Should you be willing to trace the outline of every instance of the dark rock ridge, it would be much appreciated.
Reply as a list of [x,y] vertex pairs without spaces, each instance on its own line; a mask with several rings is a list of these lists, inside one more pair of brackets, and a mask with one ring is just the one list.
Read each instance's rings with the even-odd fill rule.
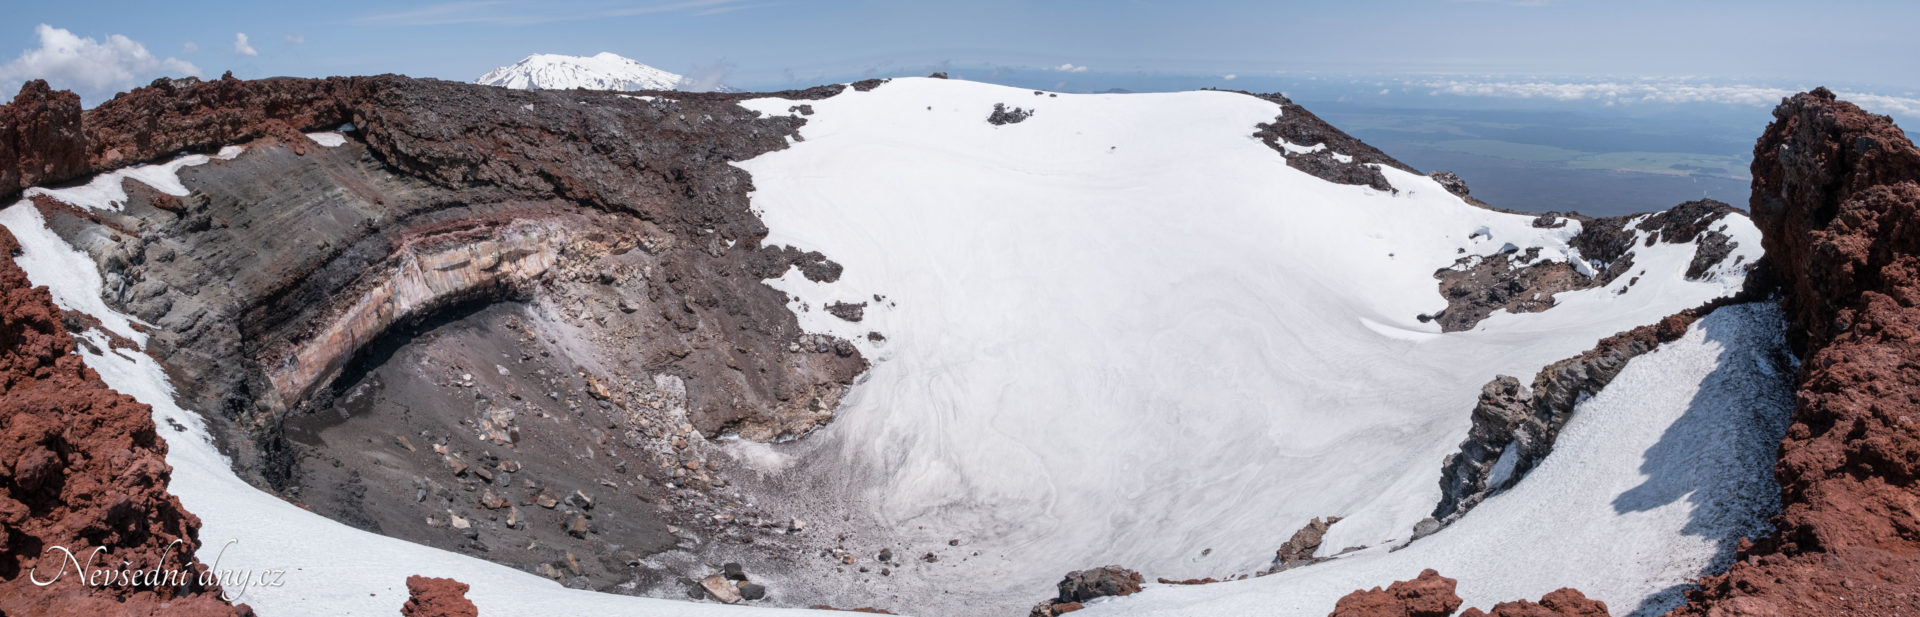
[[1724,574],[1707,576],[1673,616],[1784,615],[1920,615],[1920,449],[1920,151],[1888,117],[1868,113],[1822,88],[1784,100],[1755,148],[1751,208],[1770,260],[1780,271],[1791,344],[1803,360],[1797,378],[1796,407],[1775,467],[1784,509],[1773,520],[1775,534],[1741,547],[1737,562]]
[[[31,176],[42,183],[239,142],[244,153],[180,172],[189,195],[175,199],[134,182],[120,211],[96,211],[36,198],[52,229],[100,264],[107,303],[155,325],[148,351],[168,368],[183,406],[203,412],[243,478],[346,524],[531,570],[575,586],[615,589],[652,575],[635,566],[645,555],[683,543],[744,541],[743,525],[720,511],[744,501],[717,493],[728,483],[704,438],[732,433],[760,441],[796,437],[831,419],[839,397],[867,364],[850,342],[801,332],[782,294],[762,282],[795,267],[812,280],[833,280],[841,268],[818,253],[760,245],[767,229],[748,208],[749,176],[728,163],[784,147],[804,120],[760,115],[732,103],[748,94],[673,94],[651,102],[609,92],[512,90],[392,76],[321,79],[156,81],[75,117],[40,101],[65,99],[27,87],[24,103],[0,107],[9,127],[55,124],[64,130],[9,133],[54,136],[25,143],[0,169],[43,168],[16,153],[81,152],[84,166]],[[301,133],[354,125],[346,145],[322,148]],[[832,96],[844,88],[836,86],[782,94],[800,100]],[[395,367],[388,357],[432,360]],[[553,428],[519,430],[532,417]]]
[[1691,201],[1654,214],[1596,218],[1585,217],[1575,213],[1542,215],[1535,227],[1560,227],[1566,219],[1581,222],[1581,231],[1568,241],[1595,270],[1591,277],[1565,262],[1532,263],[1538,258],[1538,248],[1516,249],[1485,257],[1470,256],[1459,259],[1454,266],[1435,271],[1441,293],[1449,307],[1437,314],[1419,316],[1424,321],[1438,321],[1443,332],[1466,331],[1497,311],[1521,313],[1546,311],[1556,305],[1555,294],[1606,286],[1634,271],[1635,229],[1646,234],[1643,246],[1650,247],[1658,243],[1695,245],[1695,252],[1685,276],[1690,280],[1701,280],[1726,260],[1737,244],[1717,226],[1729,215],[1739,216],[1738,211],[1726,204],[1711,199]]
[[1604,389],[1632,359],[1683,336],[1691,324],[1722,306],[1761,299],[1767,293],[1763,276],[1750,276],[1748,286],[1741,294],[1719,299],[1669,316],[1654,324],[1642,326],[1603,339],[1592,349],[1542,368],[1528,387],[1512,376],[1500,375],[1486,384],[1472,413],[1472,426],[1459,451],[1444,461],[1441,477],[1442,498],[1431,517],[1443,525],[1453,522],[1490,495],[1514,485],[1551,453],[1560,431],[1570,419],[1579,401]]
[[[1416,174],[1420,172],[1337,128],[1280,94],[1258,94],[1241,92],[1282,106],[1282,114],[1269,123],[1258,124],[1254,135],[1283,156],[1290,166],[1327,181],[1343,184],[1366,186],[1382,191],[1397,191],[1379,170],[1379,166],[1389,166]],[[1293,153],[1282,147],[1281,141],[1308,149],[1320,144],[1326,146],[1314,153]],[[1340,161],[1335,154],[1350,157],[1347,161]]]
[[[149,407],[107,387],[74,350],[76,338],[69,331],[87,328],[87,320],[63,315],[45,287],[34,287],[12,259],[21,250],[13,235],[0,228],[0,548],[0,615],[253,615],[246,605],[230,606],[221,599],[219,586],[199,584],[206,566],[195,559],[200,521],[168,492],[171,469],[165,462],[167,443],[159,437]],[[53,547],[62,547],[85,563],[96,546],[105,549],[94,562],[110,569],[126,562],[139,569],[172,569],[187,573],[185,585],[88,586],[83,574],[61,569],[65,555]],[[54,581],[42,587],[34,579]]]

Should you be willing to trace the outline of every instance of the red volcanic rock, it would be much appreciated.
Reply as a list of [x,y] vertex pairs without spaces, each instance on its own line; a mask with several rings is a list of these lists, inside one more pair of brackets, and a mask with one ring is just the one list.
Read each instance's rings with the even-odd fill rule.
[[274,136],[298,153],[304,153],[308,145],[300,130],[335,127],[349,120],[349,102],[360,78],[236,80],[229,75],[214,81],[158,79],[150,85],[127,92],[83,114],[78,96],[66,91],[53,91],[42,80],[29,81],[11,103],[0,107],[0,198],[27,187],[69,180],[96,172],[163,157],[183,151],[202,151],[263,136]]
[[[200,584],[199,575],[206,567],[195,560],[199,520],[166,491],[171,469],[165,462],[166,444],[157,435],[149,407],[108,388],[81,360],[47,289],[33,286],[10,256],[20,249],[12,234],[0,229],[0,548],[0,615],[252,615],[247,606],[230,606],[219,598],[219,586]],[[60,573],[66,555],[53,548],[63,547],[84,563],[97,546],[106,549],[94,559],[95,567],[173,570],[187,573],[181,585],[89,586],[70,568]]]
[[410,596],[400,612],[406,617],[478,617],[477,607],[465,595],[470,586],[450,578],[434,578],[415,575],[408,577],[406,583]]
[[198,151],[269,135],[275,136],[299,153],[305,150],[304,139],[291,139],[301,130],[330,129],[350,120],[349,107],[355,83],[374,78],[293,79],[283,78],[244,81],[233,78],[230,73],[215,81],[161,79],[121,95],[87,112],[84,124],[88,162],[94,172],[161,157],[185,150]]
[[1783,509],[1775,518],[1776,535],[1742,547],[1740,558],[1725,574],[1707,577],[1673,615],[1696,616],[1849,614],[1854,615],[1920,615],[1920,312],[1920,152],[1887,117],[1869,114],[1821,88],[1784,101],[1755,150],[1751,211],[1784,289],[1791,341],[1802,358],[1794,419],[1782,442],[1775,474],[1781,485]]
[[1353,592],[1340,599],[1329,617],[1449,617],[1462,603],[1462,599],[1455,593],[1456,581],[1438,574],[1435,570],[1428,569],[1412,580],[1395,582],[1385,588],[1376,587],[1371,590]]
[[0,195],[40,183],[68,179],[87,172],[85,142],[81,130],[81,106],[78,96],[70,92],[52,90],[44,80],[33,80],[26,83],[10,105],[0,106]]
[[1589,599],[1577,590],[1564,588],[1545,594],[1539,603],[1523,600],[1499,603],[1488,613],[1476,608],[1469,608],[1461,613],[1459,617],[1609,617],[1610,613],[1603,602]]

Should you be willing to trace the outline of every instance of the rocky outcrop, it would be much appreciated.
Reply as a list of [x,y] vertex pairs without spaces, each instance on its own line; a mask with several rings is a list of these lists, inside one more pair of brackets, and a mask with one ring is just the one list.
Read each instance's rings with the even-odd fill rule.
[[1555,442],[1579,401],[1604,389],[1630,360],[1684,335],[1691,324],[1719,307],[1764,296],[1763,276],[1750,277],[1747,291],[1669,316],[1660,321],[1608,337],[1586,352],[1545,367],[1532,380],[1530,389],[1512,376],[1499,376],[1485,385],[1472,414],[1472,426],[1458,453],[1450,455],[1442,466],[1442,498],[1431,516],[1443,525],[1452,522],[1493,493],[1504,489],[1519,481],[1552,451]]
[[1017,107],[1010,108],[1003,103],[995,103],[994,107],[987,119],[988,123],[997,126],[1016,124],[1025,120],[1031,116],[1033,112]]
[[437,578],[412,575],[405,581],[410,596],[402,607],[401,613],[403,617],[478,617],[478,607],[465,596],[470,586],[450,578]]
[[1277,550],[1269,572],[1277,572],[1317,562],[1316,553],[1321,546],[1323,537],[1330,527],[1342,519],[1336,515],[1323,518],[1315,518],[1299,530]]
[[[826,423],[866,361],[849,341],[801,332],[784,295],[763,282],[795,268],[811,280],[831,281],[841,268],[820,253],[760,244],[767,230],[749,208],[750,176],[729,163],[785,147],[804,119],[766,116],[733,104],[746,95],[681,93],[648,101],[609,92],[519,91],[393,76],[325,79],[160,81],[80,115],[82,173],[241,144],[245,151],[179,172],[188,195],[172,196],[127,181],[128,200],[115,210],[94,210],[35,196],[50,229],[97,260],[109,305],[153,325],[146,351],[166,366],[183,407],[201,411],[242,478],[345,524],[534,571],[572,586],[618,590],[644,556],[684,542],[742,538],[754,529],[720,513],[740,500],[712,498],[729,483],[716,462],[727,459],[706,439],[731,434],[754,440],[792,439]],[[413,338],[448,323],[475,333],[422,362],[381,370]],[[338,147],[319,146],[301,131],[330,131],[353,124]],[[596,492],[601,503],[541,500],[548,493]],[[800,102],[840,93],[834,86],[783,94]],[[43,116],[32,103],[1,107],[10,118]],[[67,146],[40,141],[24,146],[35,151]],[[543,420],[538,432],[519,430],[534,417]],[[0,167],[18,169],[17,153]]]
[[[1464,602],[1455,592],[1457,581],[1428,568],[1414,579],[1396,582],[1385,588],[1355,591],[1340,599],[1330,617],[1450,617]],[[1460,617],[1609,617],[1605,603],[1587,598],[1576,590],[1563,588],[1546,594],[1539,603],[1524,600],[1500,602],[1490,612],[1475,608],[1468,608],[1459,613]]]
[[[108,388],[75,352],[68,321],[84,327],[84,320],[65,320],[45,287],[34,287],[11,257],[21,250],[12,234],[0,229],[0,548],[0,615],[252,615],[247,606],[230,606],[220,598],[220,587],[201,581],[207,567],[196,560],[199,520],[166,491],[171,471],[165,460],[167,445],[158,435],[150,407]],[[179,583],[90,586],[81,582],[94,572],[76,573],[66,560],[68,554],[96,568],[155,570],[180,574]]]
[[0,106],[0,198],[26,187],[69,179],[85,174],[88,169],[85,137],[81,133],[81,106],[78,96],[70,92],[52,90],[44,80],[33,80],[26,83],[10,105]]
[[1483,611],[1477,608],[1470,608],[1461,612],[1459,617],[1610,617],[1606,603],[1588,598],[1575,589],[1563,588],[1547,593],[1538,603],[1526,600],[1500,602],[1489,611]]
[[1088,601],[1103,597],[1130,595],[1141,591],[1143,580],[1138,572],[1115,566],[1107,566],[1099,568],[1071,572],[1058,583],[1058,596],[1035,606],[1030,613],[1030,617],[1049,617],[1079,610]]
[[1427,569],[1411,580],[1394,582],[1385,588],[1375,587],[1370,590],[1355,591],[1340,599],[1328,617],[1450,617],[1463,602],[1455,592],[1456,580],[1439,575],[1435,570]]
[[1790,323],[1789,340],[1803,361],[1797,378],[1796,407],[1775,467],[1783,505],[1772,536],[1742,546],[1736,563],[1725,573],[1706,577],[1674,616],[1845,615],[1920,615],[1920,444],[1920,325],[1920,152],[1889,118],[1870,114],[1820,88],[1785,100],[1755,148],[1750,209],[1762,233],[1768,259],[1778,267]]
[[[1330,182],[1371,187],[1383,191],[1396,191],[1380,171],[1381,166],[1392,167],[1416,174],[1416,170],[1337,128],[1280,94],[1256,94],[1242,92],[1282,106],[1282,114],[1269,123],[1258,124],[1254,136],[1281,154],[1290,166]],[[1321,148],[1311,151],[1297,151],[1286,148],[1282,142],[1301,148]]]
[[1724,263],[1737,244],[1715,225],[1738,210],[1715,200],[1695,200],[1653,214],[1595,218],[1572,214],[1546,214],[1535,220],[1535,227],[1562,227],[1569,219],[1581,223],[1580,231],[1567,241],[1594,270],[1587,273],[1564,261],[1539,261],[1539,248],[1513,249],[1485,257],[1474,255],[1459,259],[1453,266],[1435,271],[1441,293],[1449,306],[1437,314],[1419,316],[1420,320],[1440,323],[1443,332],[1467,331],[1495,312],[1528,313],[1546,311],[1557,304],[1555,294],[1607,286],[1634,269],[1634,248],[1659,244],[1695,244],[1695,251],[1685,275],[1688,280],[1701,280]]

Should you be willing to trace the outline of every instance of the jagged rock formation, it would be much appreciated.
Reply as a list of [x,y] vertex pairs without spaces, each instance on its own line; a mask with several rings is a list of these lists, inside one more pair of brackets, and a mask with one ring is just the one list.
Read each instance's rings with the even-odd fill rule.
[[1500,602],[1489,611],[1483,611],[1477,608],[1470,608],[1460,613],[1460,617],[1608,617],[1610,613],[1605,603],[1590,599],[1576,589],[1563,588],[1544,595],[1538,603],[1526,600]]
[[[1418,175],[1416,170],[1333,126],[1281,94],[1256,94],[1242,92],[1282,106],[1282,114],[1272,122],[1258,125],[1255,136],[1284,156],[1289,166],[1328,181],[1344,184],[1366,186],[1382,191],[1396,191],[1380,171],[1378,166],[1390,166]],[[1281,142],[1304,148],[1310,151],[1288,150]]]
[[1316,517],[1300,529],[1278,549],[1268,572],[1277,572],[1317,562],[1316,553],[1322,545],[1322,539],[1330,527],[1342,519],[1336,515],[1323,518]]
[[1378,587],[1368,590],[1355,591],[1340,599],[1328,617],[1450,617],[1463,601],[1455,592],[1457,581],[1438,574],[1435,570],[1427,569],[1411,580],[1394,582],[1385,588]]
[[400,611],[403,617],[477,617],[479,609],[465,595],[470,586],[450,578],[437,578],[412,575],[405,581],[410,596]]
[[1593,218],[1575,214],[1542,216],[1535,227],[1560,227],[1568,218],[1581,224],[1580,232],[1568,241],[1593,268],[1588,273],[1567,262],[1538,261],[1538,248],[1512,250],[1487,257],[1469,256],[1435,272],[1442,296],[1448,300],[1448,308],[1436,315],[1422,315],[1423,320],[1438,321],[1444,332],[1467,331],[1497,311],[1521,313],[1546,311],[1556,305],[1555,294],[1606,286],[1634,271],[1633,248],[1660,244],[1696,244],[1695,252],[1685,276],[1690,280],[1703,280],[1715,266],[1723,264],[1737,244],[1715,224],[1738,212],[1726,203],[1705,199],[1687,202],[1654,214]]
[[1515,484],[1550,454],[1560,431],[1570,419],[1579,401],[1604,389],[1632,359],[1684,335],[1691,324],[1721,306],[1757,299],[1762,295],[1764,276],[1751,276],[1747,291],[1663,318],[1660,322],[1640,327],[1608,337],[1586,352],[1545,367],[1535,376],[1529,389],[1514,377],[1501,375],[1486,384],[1472,413],[1472,426],[1458,453],[1449,456],[1443,465],[1441,481],[1442,498],[1431,516],[1443,525],[1457,519],[1490,495]]
[[[1395,582],[1383,589],[1379,587],[1353,592],[1339,600],[1329,617],[1450,617],[1464,602],[1455,592],[1457,581],[1427,568],[1415,579]],[[1539,603],[1524,600],[1501,602],[1489,612],[1469,607],[1459,613],[1460,617],[1607,617],[1609,613],[1604,603],[1587,598],[1576,590],[1564,588],[1546,594]]]
[[[157,433],[150,408],[108,388],[76,353],[70,329],[87,328],[83,320],[65,318],[44,287],[33,287],[12,257],[21,249],[12,234],[0,229],[0,548],[0,615],[252,615],[247,606],[230,606],[220,598],[220,586],[200,584],[206,566],[197,561],[199,520],[166,490],[172,470],[165,461],[167,446]],[[105,569],[157,569],[185,574],[181,585],[90,586],[81,582],[94,572],[75,572],[66,560],[69,553],[82,564]]]
[[1773,520],[1778,532],[1741,549],[1738,561],[1725,573],[1706,577],[1674,616],[1842,614],[1867,615],[1920,615],[1920,476],[1920,373],[1920,187],[1920,152],[1888,117],[1870,114],[1820,88],[1785,100],[1754,150],[1752,210],[1770,260],[1778,266],[1790,322],[1789,340],[1802,359],[1794,420],[1782,442],[1775,473],[1781,484],[1783,511]]
[[1027,119],[1032,115],[1031,111],[1017,107],[1009,108],[1003,103],[996,103],[992,111],[987,118],[988,123],[997,126],[1019,123]]
[[1056,598],[1044,601],[1034,607],[1030,613],[1030,617],[1049,617],[1079,610],[1087,601],[1102,597],[1131,595],[1140,591],[1143,579],[1138,572],[1115,566],[1107,566],[1099,568],[1071,572],[1057,584],[1059,593]]

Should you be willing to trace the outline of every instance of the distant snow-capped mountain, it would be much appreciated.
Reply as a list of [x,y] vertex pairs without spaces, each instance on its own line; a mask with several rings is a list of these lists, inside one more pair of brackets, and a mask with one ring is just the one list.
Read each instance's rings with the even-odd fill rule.
[[513,65],[497,68],[480,77],[475,83],[518,89],[568,89],[581,88],[595,90],[674,90],[688,84],[687,77],[656,68],[613,53],[603,52],[590,57],[549,54],[534,54]]

